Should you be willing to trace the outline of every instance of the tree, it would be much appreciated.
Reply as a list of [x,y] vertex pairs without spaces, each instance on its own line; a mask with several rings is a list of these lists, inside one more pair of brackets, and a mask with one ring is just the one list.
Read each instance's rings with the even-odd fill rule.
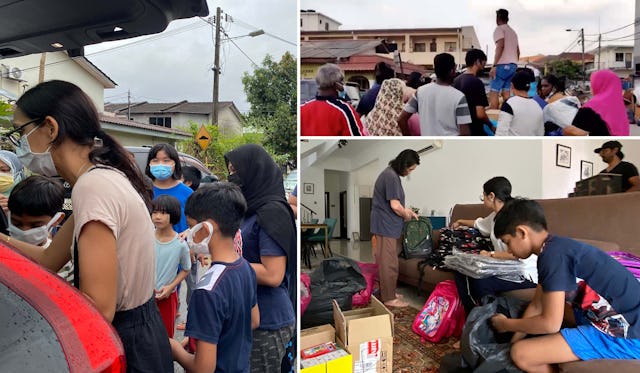
[[246,125],[262,130],[264,134],[263,144],[276,154],[286,156],[285,160],[294,163],[297,158],[297,61],[288,51],[282,57],[278,63],[269,55],[265,56],[261,67],[257,67],[252,74],[245,72],[242,79],[247,99],[251,106],[249,114],[245,116]]
[[559,77],[564,76],[568,80],[582,80],[582,65],[567,59],[557,60],[550,63],[549,68],[549,72]]
[[[224,156],[228,152],[242,145],[250,143],[258,144],[262,144],[264,135],[259,133],[246,133],[242,135],[230,136],[222,136],[217,127],[206,123],[205,127],[211,136],[211,141],[208,147],[203,151],[196,141],[196,135],[201,125],[194,122],[190,122],[188,128],[182,128],[183,131],[190,133],[193,136],[188,140],[178,143],[178,149],[199,159],[217,176],[222,179],[225,179],[228,172]],[[285,163],[286,158],[274,154],[267,149],[267,150],[277,163],[281,164]]]

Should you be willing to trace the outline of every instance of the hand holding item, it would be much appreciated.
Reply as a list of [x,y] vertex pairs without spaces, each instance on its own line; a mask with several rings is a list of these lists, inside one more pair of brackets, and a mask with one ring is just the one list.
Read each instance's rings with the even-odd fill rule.
[[156,288],[155,292],[156,294],[155,295],[156,299],[164,299],[168,298],[173,291],[173,289],[169,286],[163,286],[162,288],[158,290]]
[[506,329],[506,321],[509,319],[503,314],[499,313],[493,316],[492,316],[490,320],[492,325],[497,332],[500,333],[510,331]]

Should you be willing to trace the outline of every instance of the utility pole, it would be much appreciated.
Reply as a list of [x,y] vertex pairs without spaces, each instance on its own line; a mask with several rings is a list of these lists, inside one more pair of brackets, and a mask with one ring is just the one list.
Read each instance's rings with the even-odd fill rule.
[[600,70],[601,58],[601,35],[603,34],[599,34],[598,37],[598,59],[597,70]]
[[131,120],[130,110],[131,108],[130,91],[131,90],[128,90],[127,103],[128,101],[127,110],[127,120]]
[[581,34],[582,54],[582,69],[583,83],[583,87],[586,87],[586,79],[585,60],[585,45],[584,32],[584,28],[581,28]]
[[219,77],[220,69],[219,65],[220,43],[221,15],[221,8],[217,7],[216,13],[215,24],[215,42],[214,63],[213,70],[214,74],[213,85],[213,100],[212,121],[212,125],[218,125],[218,112],[219,82]]

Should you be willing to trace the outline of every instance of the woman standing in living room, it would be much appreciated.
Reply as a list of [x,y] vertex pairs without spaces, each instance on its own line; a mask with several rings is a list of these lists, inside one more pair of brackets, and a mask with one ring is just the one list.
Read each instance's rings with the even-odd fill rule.
[[[493,211],[487,217],[471,220],[459,219],[452,223],[452,228],[456,229],[462,226],[473,227],[479,230],[482,235],[489,236],[493,245],[494,251],[481,251],[480,255],[507,260],[516,260],[517,258],[508,252],[507,246],[494,235],[495,216],[502,208],[506,202],[512,199],[511,193],[512,187],[508,179],[501,176],[490,178],[483,186],[482,200],[485,206]],[[525,265],[522,282],[509,281],[496,276],[480,279],[475,279],[456,272],[455,277],[458,293],[467,313],[486,295],[491,295],[507,291],[522,289],[535,288],[537,283],[537,255],[532,255],[524,261]]]
[[389,162],[389,166],[382,171],[375,182],[371,215],[371,231],[375,239],[374,253],[379,267],[380,291],[381,300],[385,305],[395,307],[405,307],[409,304],[403,300],[396,292],[398,273],[398,255],[401,249],[400,238],[404,222],[419,217],[409,208],[405,207],[405,195],[400,178],[407,176],[416,169],[420,162],[419,153],[410,149],[405,149],[396,158]]

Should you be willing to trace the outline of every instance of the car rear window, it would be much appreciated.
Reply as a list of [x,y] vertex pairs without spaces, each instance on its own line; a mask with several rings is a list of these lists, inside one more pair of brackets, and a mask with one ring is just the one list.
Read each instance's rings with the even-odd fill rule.
[[38,372],[43,373],[52,372],[69,372],[65,356],[54,331],[42,315],[23,299],[0,282],[0,325],[4,326],[0,335],[0,359],[3,372]]

